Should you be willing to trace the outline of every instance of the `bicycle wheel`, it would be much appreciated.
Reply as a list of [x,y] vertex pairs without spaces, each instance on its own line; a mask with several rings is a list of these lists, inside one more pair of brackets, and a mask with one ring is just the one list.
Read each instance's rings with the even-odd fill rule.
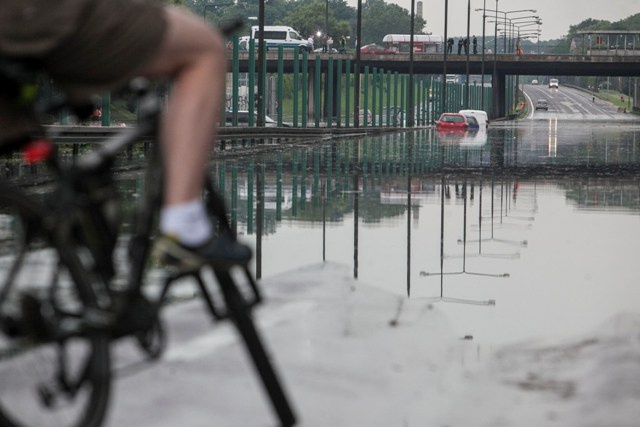
[[70,324],[81,324],[88,311],[96,312],[96,299],[75,253],[52,244],[43,226],[43,217],[37,203],[11,188],[0,185],[0,427],[36,427],[40,426],[95,427],[100,425],[105,415],[110,388],[109,343],[106,332],[82,332],[83,328],[69,329]]

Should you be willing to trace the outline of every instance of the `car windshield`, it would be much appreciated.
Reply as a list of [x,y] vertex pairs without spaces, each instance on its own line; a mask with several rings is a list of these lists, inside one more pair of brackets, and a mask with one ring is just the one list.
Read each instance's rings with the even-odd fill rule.
[[460,123],[464,122],[464,118],[462,116],[454,115],[443,115],[440,120],[444,122],[453,123]]
[[477,125],[478,123],[478,122],[474,116],[466,116],[468,122],[471,124]]

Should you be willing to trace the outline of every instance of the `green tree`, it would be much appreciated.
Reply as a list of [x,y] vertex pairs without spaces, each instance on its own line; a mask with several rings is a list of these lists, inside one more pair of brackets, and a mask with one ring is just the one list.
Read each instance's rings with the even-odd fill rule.
[[[330,3],[330,6],[327,11],[327,2],[320,0],[316,0],[311,2],[304,2],[304,4],[294,8],[278,22],[279,24],[288,25],[298,30],[304,37],[319,32],[326,33],[334,37],[351,34],[351,26],[348,20],[340,20],[335,17],[332,6],[333,2]],[[328,24],[328,28],[324,29],[326,24]],[[291,5],[296,2],[290,2]]]
[[[409,11],[395,4],[388,4],[381,0],[368,0],[363,7],[362,16],[362,45],[370,43],[381,43],[384,36],[388,34],[409,34],[411,27],[411,17]],[[417,34],[421,33],[426,23],[425,19],[415,16],[414,31]]]

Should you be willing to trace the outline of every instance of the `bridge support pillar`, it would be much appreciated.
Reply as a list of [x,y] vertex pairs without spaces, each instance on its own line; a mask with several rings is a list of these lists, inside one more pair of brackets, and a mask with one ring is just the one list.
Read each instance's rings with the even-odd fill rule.
[[505,99],[506,81],[506,77],[504,74],[496,73],[494,72],[492,83],[492,113],[493,119],[501,117],[505,117]]

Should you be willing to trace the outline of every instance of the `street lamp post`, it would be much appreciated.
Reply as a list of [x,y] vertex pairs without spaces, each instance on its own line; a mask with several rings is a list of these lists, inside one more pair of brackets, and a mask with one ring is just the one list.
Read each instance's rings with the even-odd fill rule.
[[509,18],[510,25],[512,29],[511,38],[515,35],[515,28],[525,27],[531,25],[540,23],[540,17],[535,15],[530,15],[528,16],[524,16],[512,18]]
[[470,43],[469,39],[470,33],[470,0],[468,0],[467,20],[466,49],[466,72],[465,95],[465,109],[469,109],[469,62],[470,48],[469,43]]
[[325,7],[325,26],[324,31],[325,29],[325,37],[329,38],[328,24],[328,20],[329,0],[326,0]]
[[[498,8],[498,0],[496,0],[496,8],[493,10],[484,8],[482,9],[474,9],[477,11],[482,10],[485,12],[495,12],[495,22],[498,21],[498,13],[503,14],[504,18],[505,27],[506,27],[507,15],[514,13],[518,13],[527,12],[535,13],[538,11],[534,9],[511,10],[507,11],[500,11]],[[494,35],[495,37],[494,44],[494,48],[497,52],[497,22],[496,22]],[[506,38],[504,44],[504,53],[506,53]],[[518,18],[510,18],[513,19],[520,19]]]
[[485,108],[484,93],[485,95],[484,85],[485,73],[484,69],[485,55],[485,34],[486,4],[486,0],[483,0],[483,14],[482,37],[482,43],[481,66],[481,109],[484,110]]
[[[505,18],[504,22],[506,28],[507,15],[514,13],[529,12],[535,13],[538,11],[534,9],[523,9],[504,11],[498,10],[498,0],[496,0],[496,8],[492,10],[485,7],[482,8],[483,12],[483,16],[488,12],[492,12],[495,14],[494,37],[493,45],[494,49],[493,60],[493,81],[492,85],[494,86],[493,107],[493,113],[497,114],[501,109],[498,103],[498,97],[495,95],[497,87],[498,67],[497,63],[498,47],[498,13],[503,14]],[[507,45],[506,35],[505,34],[504,47],[504,53],[506,53]]]
[[[354,90],[355,88],[354,97],[354,127],[358,128],[360,125],[359,119],[360,99],[360,75],[361,53],[360,47],[361,43],[362,5],[362,0],[358,0],[357,7],[356,37],[356,60],[354,80]],[[365,110],[364,114],[366,114]]]
[[412,128],[414,125],[414,87],[414,32],[415,10],[415,0],[411,0],[410,44],[409,67],[408,99],[408,108],[407,127]]
[[[264,41],[264,26],[265,14],[264,7],[265,0],[259,0],[258,23],[258,28],[259,32],[258,43],[259,48],[258,50],[257,89],[258,93],[257,98],[257,116],[256,127],[263,127],[265,123],[264,110],[265,105],[264,101],[265,75],[263,66],[265,59],[265,53],[266,49]],[[249,106],[250,112],[253,106]],[[253,90],[253,87],[248,89]]]
[[[509,45],[509,49],[503,53],[509,53],[513,52],[513,43],[511,40],[515,38],[516,28],[520,28],[532,25],[537,25],[542,23],[538,16],[528,16],[516,18],[507,18],[509,24],[502,27],[501,31],[505,39],[505,46],[507,37],[510,39]],[[494,22],[499,25],[503,24],[499,21],[487,21],[491,23]],[[523,21],[517,22],[517,19],[530,19],[527,21]]]
[[[493,73],[492,86],[494,86],[494,92],[492,105],[493,113],[497,115],[500,109],[497,103],[498,98],[495,92],[496,85],[498,84],[497,79],[497,45],[498,27],[497,23],[498,19],[498,13],[501,13],[505,15],[513,13],[526,12],[530,12],[534,13],[538,12],[534,9],[515,10],[505,11],[500,11],[498,7],[498,0],[495,1],[495,10],[490,10],[483,6],[483,21],[486,16],[486,11],[494,12],[495,16],[494,35],[494,50],[493,69]],[[505,48],[506,51],[506,45]]]
[[[441,104],[441,113],[446,112],[446,105],[447,85],[446,81],[448,48],[444,48],[443,65],[442,86],[441,97],[442,95]],[[444,21],[444,41],[448,40],[448,0],[445,0]]]

